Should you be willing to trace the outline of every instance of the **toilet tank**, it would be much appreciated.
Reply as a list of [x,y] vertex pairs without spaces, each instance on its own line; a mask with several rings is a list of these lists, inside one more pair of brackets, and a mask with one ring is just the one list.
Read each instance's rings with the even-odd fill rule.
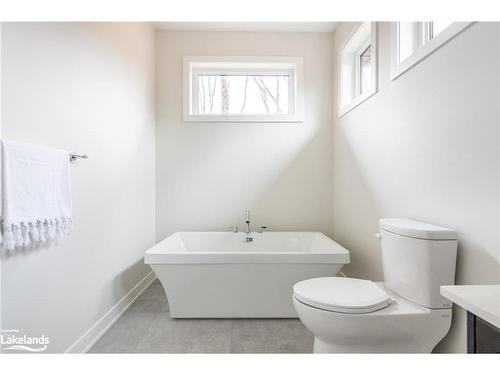
[[457,234],[454,230],[405,219],[386,218],[379,221],[379,226],[381,241],[384,279],[386,287],[407,300],[428,308],[450,308],[452,303],[440,295],[440,285],[454,285],[457,248]]

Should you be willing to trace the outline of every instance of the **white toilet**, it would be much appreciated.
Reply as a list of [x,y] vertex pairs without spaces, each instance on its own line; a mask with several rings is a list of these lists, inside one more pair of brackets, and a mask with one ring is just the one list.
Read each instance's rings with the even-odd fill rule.
[[301,281],[294,286],[293,302],[298,315],[302,322],[315,335],[314,346],[314,353],[430,353],[437,343],[444,338],[450,327],[451,319],[451,302],[442,297],[439,292],[440,286],[454,284],[457,244],[457,234],[453,230],[423,223],[402,219],[381,219],[379,223],[382,251],[384,282],[377,283],[367,280],[338,277],[325,277]]

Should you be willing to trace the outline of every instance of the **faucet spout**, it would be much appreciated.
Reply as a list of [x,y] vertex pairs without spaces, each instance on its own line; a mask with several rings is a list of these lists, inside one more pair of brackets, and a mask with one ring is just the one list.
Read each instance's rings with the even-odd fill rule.
[[245,227],[245,232],[248,236],[251,232],[250,217],[250,211],[247,210],[246,212]]

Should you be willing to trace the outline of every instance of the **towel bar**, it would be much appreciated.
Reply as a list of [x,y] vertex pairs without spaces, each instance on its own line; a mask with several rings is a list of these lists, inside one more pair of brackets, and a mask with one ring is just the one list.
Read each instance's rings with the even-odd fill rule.
[[80,158],[83,159],[87,159],[88,157],[88,156],[84,154],[79,154],[71,153],[69,154],[70,162],[73,162]]

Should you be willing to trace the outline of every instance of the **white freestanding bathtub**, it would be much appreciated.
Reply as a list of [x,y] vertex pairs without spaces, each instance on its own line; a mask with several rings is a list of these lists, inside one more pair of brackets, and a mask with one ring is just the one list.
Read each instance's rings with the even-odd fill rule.
[[244,233],[218,232],[177,232],[146,251],[145,263],[150,265],[159,279],[167,295],[171,316],[177,318],[285,318],[297,316],[292,301],[293,285],[299,281],[310,278],[336,275],[343,265],[349,263],[349,252],[341,246],[320,232],[280,232],[252,233],[253,242],[243,242]]

